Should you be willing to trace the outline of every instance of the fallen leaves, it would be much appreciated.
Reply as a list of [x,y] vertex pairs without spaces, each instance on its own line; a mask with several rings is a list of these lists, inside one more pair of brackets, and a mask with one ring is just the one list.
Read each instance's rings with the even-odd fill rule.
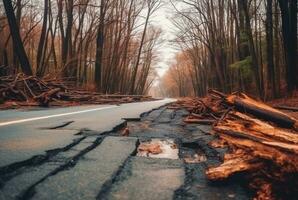
[[143,143],[138,147],[138,151],[141,152],[149,154],[149,153],[154,154],[158,154],[162,153],[161,146],[161,145],[157,143],[145,144],[147,143]]
[[160,158],[175,159],[179,159],[178,153],[179,153],[178,147],[173,140],[169,139],[152,139],[150,140],[141,142],[137,150],[138,151],[137,156],[155,158]]

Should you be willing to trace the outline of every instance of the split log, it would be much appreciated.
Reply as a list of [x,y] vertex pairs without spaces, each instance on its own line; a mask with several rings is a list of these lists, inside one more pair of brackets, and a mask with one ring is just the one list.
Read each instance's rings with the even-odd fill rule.
[[253,171],[256,170],[261,169],[263,166],[262,162],[258,161],[254,157],[243,154],[241,156],[226,160],[223,164],[218,167],[214,167],[210,168],[205,172],[208,179],[210,180],[217,181],[226,179],[236,173]]
[[273,108],[263,103],[256,101],[253,99],[244,94],[239,95],[241,96],[231,95],[226,98],[227,102],[235,107],[238,111],[251,114],[259,118],[264,120],[273,122],[282,127],[287,128],[294,128],[298,131],[298,124],[297,120],[276,109]]
[[226,141],[225,141],[222,139],[217,139],[213,140],[207,144],[211,147],[218,148],[223,148],[227,147],[227,145]]
[[265,159],[275,160],[279,164],[290,163],[298,170],[298,135],[291,131],[284,129],[277,128],[271,125],[256,119],[254,119],[244,114],[238,113],[234,113],[233,116],[237,116],[237,118],[232,117],[220,122],[214,126],[214,130],[219,134],[219,136],[232,145],[248,151],[253,151],[254,156],[259,156]]
[[220,121],[214,126],[214,130],[219,131],[219,132],[226,131],[243,132],[248,135],[268,141],[278,141],[287,143],[292,144],[298,144],[298,135],[296,131],[292,130],[279,128],[258,119],[253,118],[245,114],[244,114],[237,112],[231,112],[229,116],[224,120]]

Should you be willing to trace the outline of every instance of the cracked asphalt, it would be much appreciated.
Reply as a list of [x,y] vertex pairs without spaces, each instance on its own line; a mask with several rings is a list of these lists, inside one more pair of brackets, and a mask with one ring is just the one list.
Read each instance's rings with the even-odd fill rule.
[[[128,104],[100,110],[54,118],[38,120],[0,127],[0,199],[6,200],[15,199],[34,199],[38,200],[57,199],[65,200],[70,199],[165,199],[210,199],[214,200],[231,199],[250,199],[251,195],[236,181],[215,184],[210,182],[205,178],[204,171],[209,166],[220,164],[223,154],[228,149],[214,149],[207,145],[215,136],[209,134],[211,126],[193,125],[185,124],[182,118],[188,114],[186,110],[171,110],[163,106],[173,100],[164,100],[152,102]],[[143,157],[138,156],[137,149],[139,144],[152,140],[173,140],[178,149],[178,159]],[[23,118],[35,118],[46,114],[55,115],[99,108],[97,105],[86,107],[31,111],[4,111],[0,112],[0,122],[19,120]],[[128,127],[130,133],[128,137],[121,137],[122,129]],[[205,159],[187,162],[197,157]]]

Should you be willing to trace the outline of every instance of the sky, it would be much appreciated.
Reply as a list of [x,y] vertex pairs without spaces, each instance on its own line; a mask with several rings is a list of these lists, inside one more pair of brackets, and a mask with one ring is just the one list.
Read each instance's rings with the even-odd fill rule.
[[170,44],[170,40],[175,38],[174,31],[174,26],[171,22],[170,19],[172,16],[172,9],[170,3],[165,3],[154,15],[151,21],[151,25],[152,24],[161,28],[162,28],[163,32],[163,37],[165,40],[164,44],[162,46],[159,50],[159,56],[160,60],[157,65],[157,70],[158,74],[160,77],[164,75],[169,66],[169,64],[174,58],[175,54],[177,51],[174,46]]

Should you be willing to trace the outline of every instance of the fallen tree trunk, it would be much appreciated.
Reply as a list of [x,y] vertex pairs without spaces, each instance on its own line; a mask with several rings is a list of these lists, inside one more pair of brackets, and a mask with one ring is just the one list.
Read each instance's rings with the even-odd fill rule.
[[[274,127],[269,124],[240,113],[232,113],[230,117],[220,122],[214,126],[214,130],[218,133],[221,138],[225,140],[229,144],[235,146],[246,151],[252,151],[252,154],[261,158],[265,159],[269,159],[281,165],[288,163],[298,172],[298,135],[291,131]],[[237,118],[233,117],[237,115]]]
[[240,96],[233,95],[227,96],[226,100],[229,104],[235,106],[236,110],[240,111],[241,112],[251,114],[259,118],[264,120],[273,122],[282,127],[287,128],[293,128],[298,129],[298,124],[297,120],[276,109],[273,108],[261,102],[256,101],[246,95],[242,94],[240,94]]
[[244,172],[248,172],[261,169],[264,166],[262,162],[259,161],[252,156],[249,156],[244,154],[238,156],[238,157],[233,156],[232,158],[226,159],[225,160],[223,164],[218,167],[209,168],[206,172],[206,174],[209,180],[217,181],[226,179],[233,175],[237,173]]
[[51,101],[52,96],[58,93],[61,89],[59,88],[54,88],[56,89],[52,89],[48,91],[44,92],[39,95],[34,97],[34,99],[39,101],[40,105],[44,106],[48,106],[50,101]]

